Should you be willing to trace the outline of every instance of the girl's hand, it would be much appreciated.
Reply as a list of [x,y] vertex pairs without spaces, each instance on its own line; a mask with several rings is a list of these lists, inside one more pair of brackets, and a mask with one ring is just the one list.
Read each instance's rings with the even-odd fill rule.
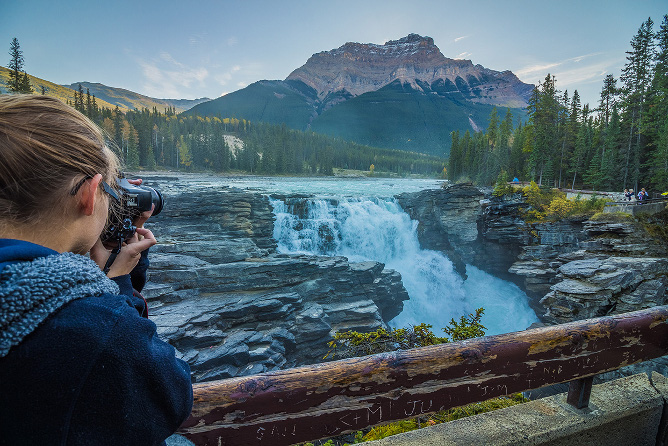
[[[123,243],[121,250],[112,264],[107,276],[111,278],[123,275],[128,274],[135,268],[141,257],[141,253],[145,250],[156,244],[157,242],[151,231],[147,229],[138,227],[134,236],[125,243]],[[100,239],[90,251],[90,256],[102,270],[103,269],[110,254],[110,250],[104,247]]]
[[[143,212],[137,217],[133,223],[137,228],[142,228],[144,223],[147,221],[152,214],[155,205],[153,205],[150,211]],[[132,180],[128,180],[129,183],[139,187],[142,183],[143,179],[134,179]]]

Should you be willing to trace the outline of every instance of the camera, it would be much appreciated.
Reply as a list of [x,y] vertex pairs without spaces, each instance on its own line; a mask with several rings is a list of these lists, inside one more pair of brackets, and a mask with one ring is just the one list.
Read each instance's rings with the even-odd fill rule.
[[157,190],[151,187],[141,185],[141,186],[132,185],[125,177],[117,178],[118,194],[113,191],[109,194],[114,198],[115,203],[110,203],[110,208],[109,222],[102,236],[102,241],[105,242],[117,241],[121,242],[129,239],[134,235],[136,228],[133,223],[136,218],[144,211],[149,211],[154,205],[152,216],[159,214],[163,208],[164,202],[162,194]]

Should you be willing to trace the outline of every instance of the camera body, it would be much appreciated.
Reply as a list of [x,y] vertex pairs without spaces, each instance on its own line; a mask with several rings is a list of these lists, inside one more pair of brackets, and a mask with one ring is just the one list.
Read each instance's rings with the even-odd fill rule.
[[114,211],[111,211],[107,227],[102,235],[102,242],[115,241],[125,241],[129,239],[134,235],[136,228],[133,224],[134,220],[143,212],[153,209],[153,216],[159,214],[163,208],[164,202],[162,194],[156,189],[146,186],[137,186],[132,184],[125,178],[117,178],[118,196],[116,200]]

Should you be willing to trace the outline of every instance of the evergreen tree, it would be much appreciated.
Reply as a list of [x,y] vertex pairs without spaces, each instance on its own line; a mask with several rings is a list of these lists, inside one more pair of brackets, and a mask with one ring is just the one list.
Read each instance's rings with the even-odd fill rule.
[[651,92],[646,129],[645,133],[650,140],[648,144],[651,152],[647,157],[647,162],[646,166],[652,187],[664,191],[668,190],[668,15],[664,15],[663,21],[656,35],[657,46]]
[[608,74],[605,78],[603,87],[600,96],[599,109],[602,113],[604,125],[607,127],[612,109],[615,105],[618,92],[616,84],[616,80],[612,74]]
[[516,177],[521,179],[526,177],[525,170],[525,154],[523,150],[524,146],[526,132],[520,121],[513,133],[509,167],[509,176],[514,178]]
[[619,173],[621,170],[619,154],[619,150],[621,143],[622,136],[620,118],[616,105],[614,105],[612,111],[609,123],[605,129],[605,133],[601,163],[602,183],[602,188],[609,190],[616,190],[618,187]]
[[24,58],[17,38],[16,37],[11,40],[9,55],[12,56],[8,65],[9,73],[9,79],[7,85],[9,93],[31,93],[32,91],[27,75],[24,70]]
[[34,91],[30,83],[29,77],[27,73],[25,71],[21,79],[20,92],[21,93],[25,93],[30,94],[34,92]]
[[459,141],[459,132],[454,130],[451,134],[451,146],[450,153],[448,161],[448,167],[447,172],[449,181],[454,181],[460,177],[462,173],[462,168],[463,160],[462,153]]
[[559,102],[556,95],[555,78],[548,73],[543,83],[538,86],[532,96],[528,109],[530,122],[533,126],[533,144],[529,159],[534,178],[538,178],[538,184],[542,184],[544,178],[554,179],[554,165],[552,158],[557,151],[556,146],[558,141],[557,128],[557,123],[559,115]]
[[649,18],[641,26],[631,42],[632,50],[627,52],[627,62],[624,67],[621,78],[624,85],[623,90],[624,122],[628,129],[623,172],[623,188],[631,187],[637,190],[640,177],[640,164],[644,149],[641,129],[646,109],[646,96],[650,81],[652,70],[654,43],[654,35],[652,31],[653,21]]
[[85,114],[90,118],[94,117],[93,116],[93,109],[91,95],[89,89],[90,88],[86,88],[86,101]]

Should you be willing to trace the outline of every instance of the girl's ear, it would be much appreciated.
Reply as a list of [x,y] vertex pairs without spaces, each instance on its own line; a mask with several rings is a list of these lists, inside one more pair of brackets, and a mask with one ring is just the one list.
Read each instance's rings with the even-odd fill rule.
[[102,174],[97,174],[83,183],[79,194],[80,198],[79,206],[84,215],[89,216],[94,213],[95,205],[97,198],[97,191],[101,181],[102,181]]

